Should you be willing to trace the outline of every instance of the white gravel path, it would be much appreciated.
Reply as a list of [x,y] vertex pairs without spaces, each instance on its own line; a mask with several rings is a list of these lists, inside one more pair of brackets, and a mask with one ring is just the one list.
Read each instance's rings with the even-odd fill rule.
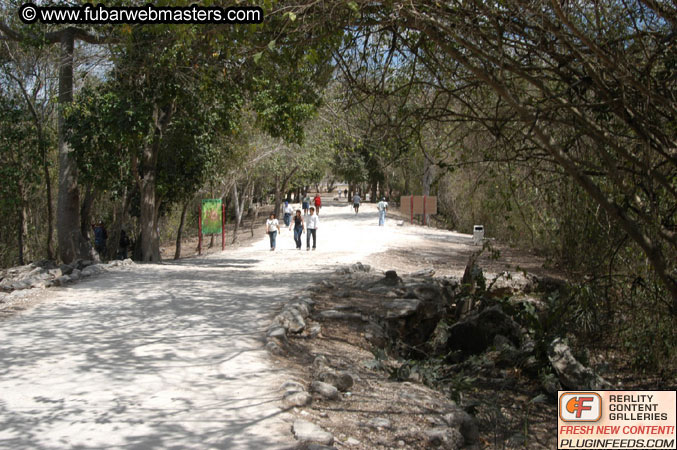
[[102,448],[164,449],[173,448],[217,449],[272,449],[293,447],[289,416],[280,409],[278,387],[287,378],[263,349],[262,334],[275,312],[286,299],[319,281],[340,264],[357,262],[389,248],[393,243],[415,246],[424,233],[446,239],[453,234],[416,227],[398,227],[391,219],[385,227],[378,227],[375,206],[366,204],[356,217],[346,203],[321,209],[317,251],[295,250],[291,232],[285,229],[278,238],[278,251],[269,252],[267,236],[252,246],[176,263],[137,265],[130,269],[117,269],[66,288],[48,289],[42,295],[46,300],[18,315],[0,321],[0,448],[17,449]]

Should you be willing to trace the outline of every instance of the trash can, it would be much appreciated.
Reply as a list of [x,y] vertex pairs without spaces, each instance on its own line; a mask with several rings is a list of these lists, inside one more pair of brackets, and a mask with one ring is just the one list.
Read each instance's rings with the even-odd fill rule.
[[473,230],[473,244],[478,245],[482,244],[482,242],[484,238],[484,229],[483,225],[474,225]]

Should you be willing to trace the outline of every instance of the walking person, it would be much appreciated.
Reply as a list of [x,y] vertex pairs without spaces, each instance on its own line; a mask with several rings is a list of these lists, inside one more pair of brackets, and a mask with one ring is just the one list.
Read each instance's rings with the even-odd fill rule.
[[353,195],[353,207],[355,211],[355,215],[356,214],[358,213],[361,200],[361,198],[358,193],[355,193],[354,197]]
[[285,201],[284,204],[283,213],[283,217],[284,223],[286,227],[289,227],[291,221],[291,217],[293,213],[293,208],[290,206],[288,201]]
[[[301,250],[302,246],[302,242],[301,237],[303,232],[305,232],[305,224],[303,218],[301,214],[301,210],[296,210],[296,213],[293,219],[293,223],[294,239],[296,246],[297,250]],[[290,231],[292,228],[290,225]]]
[[274,251],[276,247],[276,239],[277,235],[280,230],[279,223],[274,213],[271,213],[268,220],[266,222],[266,231],[269,236],[270,242],[270,251]]
[[[314,198],[314,202],[316,213],[318,216],[321,206],[321,198],[319,193],[318,192]],[[312,209],[314,208],[311,208],[311,215],[312,213]]]
[[307,192],[302,201],[303,216],[308,215],[308,213],[310,205],[310,198]]
[[310,207],[310,215],[306,219],[306,235],[307,239],[306,244],[306,251],[310,250],[310,240],[312,234],[313,244],[312,249],[315,250],[316,248],[316,232],[319,225],[319,218],[315,211],[315,207]]
[[343,190],[344,194],[344,198],[348,199],[348,190],[347,188]]
[[377,203],[377,208],[379,212],[379,226],[384,226],[385,224],[387,208],[388,208],[388,204],[385,200],[384,196],[378,204]]

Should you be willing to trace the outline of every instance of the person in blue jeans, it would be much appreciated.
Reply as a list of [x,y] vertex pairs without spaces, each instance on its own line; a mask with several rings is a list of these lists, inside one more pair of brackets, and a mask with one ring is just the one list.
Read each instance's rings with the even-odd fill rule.
[[291,219],[293,212],[293,208],[290,206],[288,201],[285,201],[283,211],[284,215],[283,216],[284,223],[286,227],[290,226]]
[[310,207],[310,215],[306,219],[306,231],[307,243],[306,250],[310,250],[310,245],[311,235],[313,240],[313,244],[312,249],[315,250],[316,246],[316,232],[319,225],[319,218],[315,211],[315,207]]
[[274,251],[276,247],[276,239],[277,235],[280,230],[279,223],[274,214],[271,213],[269,218],[266,222],[266,232],[268,233],[270,241],[270,251]]
[[[296,210],[296,213],[293,219],[293,223],[294,239],[297,249],[300,250],[302,246],[302,242],[301,237],[303,232],[305,232],[305,224],[303,218],[301,214],[301,210]],[[292,228],[290,225],[290,231]]]

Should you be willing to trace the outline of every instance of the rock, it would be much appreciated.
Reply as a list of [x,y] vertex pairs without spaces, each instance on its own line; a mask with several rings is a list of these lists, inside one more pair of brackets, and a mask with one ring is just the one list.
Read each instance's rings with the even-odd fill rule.
[[330,384],[320,381],[313,381],[311,385],[311,390],[319,394],[323,397],[330,400],[335,400],[339,398],[339,393],[338,389]]
[[296,439],[301,442],[314,442],[326,445],[330,445],[333,443],[334,439],[333,435],[320,427],[310,422],[302,420],[295,420],[292,427],[292,430]]
[[296,407],[305,406],[311,403],[312,397],[308,392],[303,391],[301,392],[293,392],[288,394],[290,395],[285,395],[283,400],[284,404],[290,407]]
[[129,258],[122,260],[123,265],[134,265],[134,261],[130,258]]
[[296,309],[303,319],[307,318],[310,314],[311,310],[311,308],[308,304],[304,302],[298,301],[299,302],[294,302],[290,303],[287,307],[289,309]]
[[292,380],[288,380],[290,381],[287,381],[281,385],[280,390],[281,390],[285,391],[285,395],[289,393],[300,392],[306,391],[303,385],[298,382]]
[[456,407],[451,412],[444,415],[443,418],[446,424],[450,427],[456,429],[460,432],[464,439],[465,444],[471,444],[479,442],[479,427],[475,418],[460,408]]
[[275,324],[277,324],[293,333],[298,333],[302,331],[305,327],[305,323],[304,319],[297,309],[285,309],[279,314],[275,318],[273,322]]
[[569,346],[560,338],[556,338],[549,347],[548,352],[548,358],[557,375],[563,387],[570,389],[590,390],[613,389],[612,385],[601,377],[593,372],[590,368],[583,366],[573,355]]
[[325,355],[319,355],[314,358],[312,365],[312,367],[315,371],[319,371],[329,366],[329,362]]
[[85,268],[95,264],[95,262],[91,260],[77,260],[73,265],[76,269],[81,270]]
[[308,328],[308,333],[311,338],[315,338],[316,337],[321,333],[322,329],[322,328],[319,324],[315,324]]
[[418,278],[430,278],[434,276],[436,272],[433,268],[426,268],[407,274],[407,277]]
[[71,282],[72,281],[78,281],[81,277],[82,279],[82,272],[78,269],[73,269],[70,275]]
[[470,355],[479,354],[485,351],[493,342],[495,336],[500,334],[508,338],[514,345],[519,346],[522,338],[522,333],[518,324],[510,317],[504,313],[499,306],[493,306],[469,315],[453,325],[447,330],[448,338],[447,343],[451,350],[461,350],[464,355]]
[[414,314],[418,310],[421,305],[421,301],[417,299],[395,299],[397,300],[390,301],[383,304],[386,314],[386,319],[394,319],[406,317]]
[[372,345],[379,348],[383,348],[387,345],[387,340],[386,335],[382,327],[375,323],[371,322],[366,326],[364,335],[366,340]]
[[82,270],[82,276],[86,277],[94,275],[98,275],[106,270],[100,265],[91,265],[84,267]]
[[380,282],[383,284],[390,286],[395,286],[402,283],[402,279],[398,276],[396,271],[394,270],[389,270],[385,272],[385,278]]
[[286,330],[284,327],[280,326],[272,326],[267,333],[267,338],[277,339],[283,342],[287,341]]
[[345,444],[349,446],[356,446],[361,444],[362,443],[358,440],[354,438],[350,437],[344,441]]
[[63,275],[63,273],[61,269],[59,268],[55,268],[57,269],[50,269],[48,272],[51,277],[55,279]]
[[339,311],[331,309],[329,310],[319,311],[319,316],[324,319],[343,320],[362,320],[362,316],[360,313],[343,311]]
[[462,448],[464,444],[464,439],[460,432],[455,429],[446,427],[435,427],[424,432],[425,437],[428,441],[430,445],[445,448],[443,449],[456,450]]
[[282,356],[286,354],[286,352],[283,347],[282,347],[277,343],[273,340],[269,340],[266,344],[266,348],[270,353],[278,356]]
[[352,376],[346,372],[336,372],[327,370],[322,372],[318,375],[318,379],[323,382],[330,384],[335,387],[342,392],[348,391],[354,384],[354,380]]
[[377,429],[381,428],[385,429],[389,429],[393,426],[392,425],[391,421],[386,418],[376,417],[378,418],[373,418],[364,423],[364,426]]
[[71,282],[71,277],[67,275],[62,275],[54,280],[54,284],[57,286],[63,286],[70,282]]
[[66,264],[61,264],[60,263],[59,268],[62,272],[63,275],[70,275],[74,268],[73,266]]

